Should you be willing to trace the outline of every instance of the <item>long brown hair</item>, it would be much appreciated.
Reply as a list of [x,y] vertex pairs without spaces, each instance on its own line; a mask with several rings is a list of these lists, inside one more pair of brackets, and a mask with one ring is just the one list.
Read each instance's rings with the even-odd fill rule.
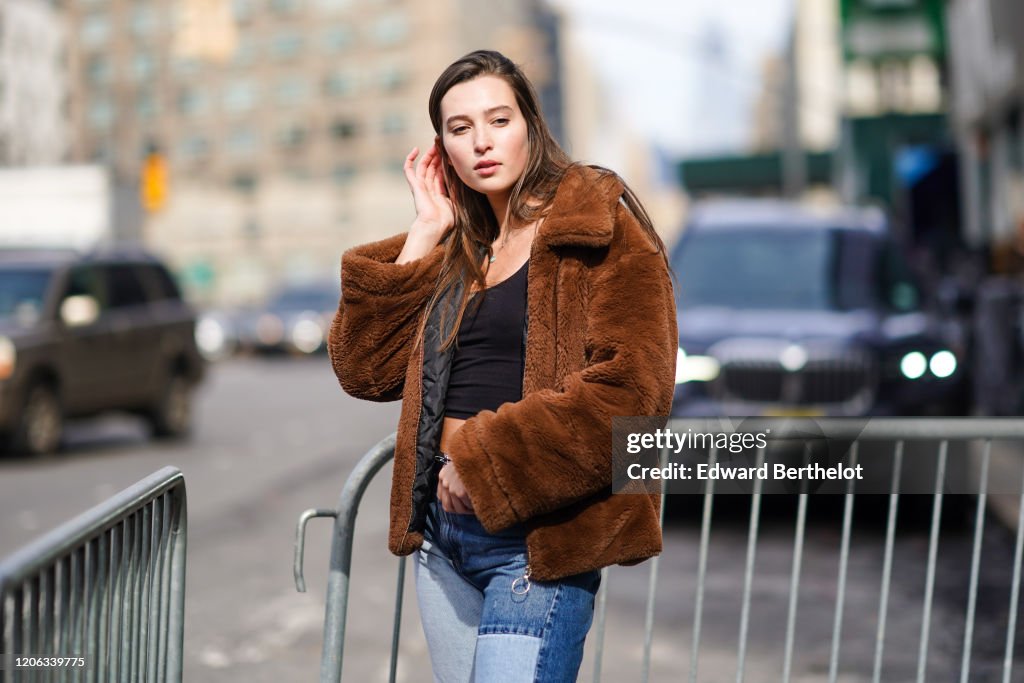
[[[471,298],[473,285],[482,290],[486,283],[480,256],[491,253],[491,244],[499,237],[502,221],[525,226],[539,219],[550,207],[560,182],[573,163],[554,138],[543,117],[536,91],[521,69],[507,57],[496,51],[481,50],[470,53],[451,64],[437,79],[430,94],[428,108],[440,156],[445,185],[453,205],[454,226],[447,239],[438,284],[426,307],[418,338],[422,340],[423,326],[434,308],[439,305],[458,281],[464,285],[461,298],[454,308],[454,323],[448,328],[447,319],[453,309],[448,305],[443,306],[441,330],[451,329],[441,345],[442,351],[452,345]],[[511,190],[506,216],[499,220],[485,195],[466,186],[454,171],[442,141],[441,99],[454,86],[484,76],[499,76],[511,87],[527,127],[528,154],[525,169]],[[632,191],[626,186],[622,199],[663,254],[665,249],[646,212]],[[604,173],[613,174],[610,170],[594,167]]]

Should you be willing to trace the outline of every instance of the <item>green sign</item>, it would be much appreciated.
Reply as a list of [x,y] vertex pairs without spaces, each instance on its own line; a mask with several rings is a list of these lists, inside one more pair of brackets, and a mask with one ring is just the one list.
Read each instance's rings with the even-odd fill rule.
[[944,0],[839,0],[844,56],[847,61],[865,59],[877,61],[908,58],[920,55],[927,55],[940,58],[945,54],[946,46],[944,23]]

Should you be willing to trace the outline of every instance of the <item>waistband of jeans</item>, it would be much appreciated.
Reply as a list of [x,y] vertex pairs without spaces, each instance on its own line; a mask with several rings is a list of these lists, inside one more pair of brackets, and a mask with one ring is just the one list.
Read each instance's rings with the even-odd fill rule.
[[438,519],[443,519],[453,526],[472,533],[489,536],[515,538],[525,538],[528,530],[525,524],[519,523],[495,533],[488,532],[475,514],[468,514],[450,513],[444,510],[439,501],[435,499],[431,504]]

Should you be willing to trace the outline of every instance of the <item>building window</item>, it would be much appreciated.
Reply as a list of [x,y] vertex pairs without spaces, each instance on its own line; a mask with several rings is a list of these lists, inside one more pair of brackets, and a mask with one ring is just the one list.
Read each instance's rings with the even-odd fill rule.
[[203,114],[207,112],[209,107],[209,99],[205,90],[197,88],[185,88],[180,91],[177,102],[179,112],[187,116],[195,116]]
[[354,36],[351,30],[345,26],[331,26],[324,32],[323,41],[325,51],[329,53],[339,53],[352,46],[354,42]]
[[151,91],[143,91],[138,95],[136,103],[136,112],[140,119],[150,119],[155,117],[157,113],[156,99],[154,95]]
[[302,4],[302,0],[270,0],[269,4],[272,10],[277,13],[283,15],[290,15],[298,13],[301,9]]
[[86,65],[87,78],[91,84],[98,85],[109,83],[111,79],[112,73],[110,62],[106,57],[100,55],[96,55],[88,58]]
[[327,95],[334,97],[342,97],[352,95],[356,91],[357,85],[357,79],[355,73],[347,70],[337,70],[327,76],[324,83],[324,88]]
[[408,81],[408,75],[404,69],[396,65],[388,65],[381,68],[378,74],[378,83],[382,90],[389,92],[397,91],[403,88]]
[[275,93],[276,99],[279,104],[287,106],[296,106],[301,104],[307,100],[310,93],[310,89],[307,81],[295,77],[291,77],[283,80],[278,84]]
[[290,59],[294,57],[301,51],[303,42],[300,34],[289,32],[283,32],[275,35],[271,42],[271,51],[274,56],[279,59]]
[[390,135],[400,133],[406,130],[406,122],[403,114],[396,112],[388,112],[382,117],[380,130],[383,134]]
[[404,13],[398,12],[394,12],[380,17],[374,22],[371,31],[372,38],[379,45],[392,45],[400,43],[405,40],[409,32],[409,23]]
[[232,179],[232,186],[237,190],[244,193],[252,193],[256,188],[258,184],[258,180],[257,176],[249,172],[237,172]]
[[282,126],[277,130],[276,139],[277,143],[282,147],[291,149],[295,149],[303,146],[306,141],[307,135],[307,131],[305,127],[297,123],[290,123]]
[[356,137],[358,131],[357,126],[353,121],[342,119],[336,119],[331,126],[331,134],[335,139],[346,140]]
[[315,0],[316,7],[320,10],[326,13],[330,13],[344,11],[351,7],[352,3],[352,0]]
[[113,161],[113,156],[109,141],[101,141],[103,142],[98,142],[92,150],[90,156],[91,161],[102,164],[111,164]]
[[177,75],[184,76],[189,76],[197,74],[200,70],[200,66],[197,59],[190,57],[180,57],[174,61],[174,70]]
[[232,11],[234,19],[240,23],[244,23],[250,21],[254,13],[254,0],[232,0]]
[[352,182],[355,178],[357,174],[357,170],[354,164],[348,163],[343,163],[335,166],[332,170],[332,177],[335,183],[342,185],[346,185]]
[[154,7],[144,5],[136,8],[132,14],[131,25],[132,32],[137,36],[146,36],[154,33],[159,25],[159,21],[157,13]]
[[247,111],[253,108],[257,102],[257,90],[255,84],[249,81],[234,81],[228,85],[224,95],[224,106],[228,111],[237,112]]
[[136,80],[140,81],[144,81],[152,78],[156,71],[157,62],[153,55],[145,53],[137,53],[133,59],[132,73]]
[[88,119],[91,127],[101,129],[109,128],[113,121],[114,117],[114,109],[111,103],[105,100],[99,100],[91,103],[88,113]]
[[242,157],[251,156],[256,153],[258,146],[258,138],[255,132],[250,128],[244,127],[233,130],[228,139],[228,148],[232,155]]
[[111,29],[110,20],[106,15],[100,14],[94,14],[86,17],[82,23],[81,34],[81,38],[84,45],[89,46],[99,46],[104,44],[109,40]]
[[256,60],[257,50],[257,46],[256,41],[251,34],[242,32],[238,37],[236,48],[233,58],[233,64],[241,66],[251,65]]
[[179,144],[179,151],[182,157],[187,160],[199,158],[207,155],[210,150],[210,145],[208,139],[202,135],[192,135],[184,137]]

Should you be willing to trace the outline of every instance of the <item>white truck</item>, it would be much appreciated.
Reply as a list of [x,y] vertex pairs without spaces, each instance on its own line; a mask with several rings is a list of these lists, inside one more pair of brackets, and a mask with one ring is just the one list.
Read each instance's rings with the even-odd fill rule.
[[13,167],[0,168],[0,248],[24,247],[89,249],[98,245],[116,242],[137,242],[140,237],[142,214],[137,191],[133,184],[116,181],[110,169],[99,165],[71,165],[65,166]]

